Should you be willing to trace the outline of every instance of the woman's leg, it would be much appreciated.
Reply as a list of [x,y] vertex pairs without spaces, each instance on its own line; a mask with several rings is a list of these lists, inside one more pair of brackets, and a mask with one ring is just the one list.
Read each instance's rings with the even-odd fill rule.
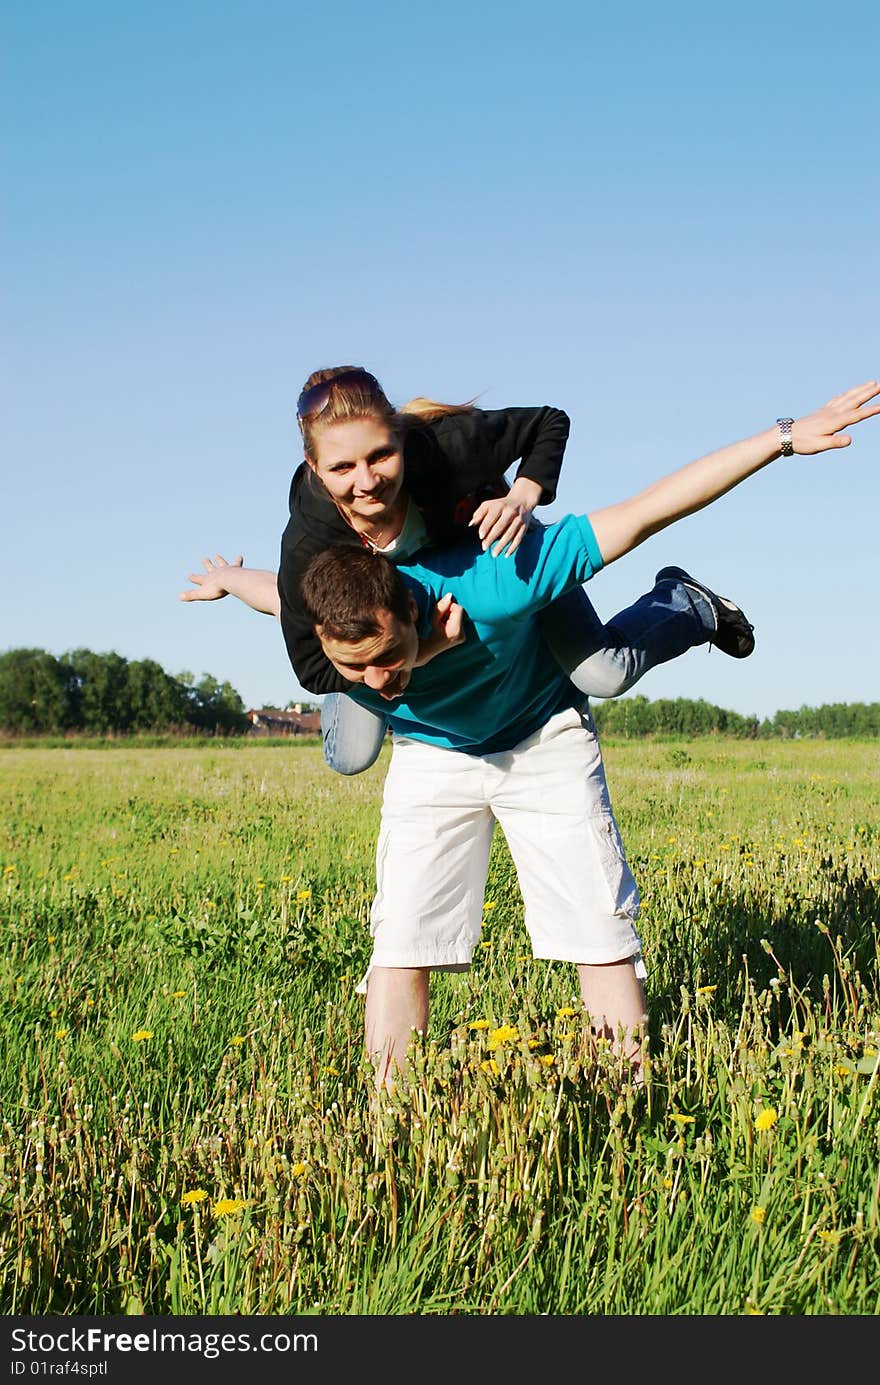
[[321,709],[321,722],[324,758],[328,767],[343,775],[354,775],[370,767],[377,759],[386,735],[386,722],[384,717],[362,706],[344,693],[325,694]]
[[701,644],[713,643],[735,657],[745,657],[753,649],[752,627],[735,604],[721,597],[680,569],[670,568],[659,571],[653,589],[603,625],[583,588],[575,588],[541,612],[542,632],[554,656],[579,690],[592,697],[614,697],[630,689],[649,669],[668,661]]

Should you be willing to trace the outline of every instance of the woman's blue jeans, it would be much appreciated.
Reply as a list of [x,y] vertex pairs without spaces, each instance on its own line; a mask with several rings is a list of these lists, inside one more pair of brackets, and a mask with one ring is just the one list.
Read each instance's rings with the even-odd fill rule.
[[[610,698],[627,691],[653,668],[707,641],[715,629],[715,613],[705,597],[677,580],[665,579],[604,625],[582,587],[574,588],[540,612],[539,620],[544,638],[554,657],[580,691],[592,697]],[[370,767],[377,759],[386,734],[386,719],[362,706],[343,693],[325,695],[321,710],[324,759],[330,768],[344,775],[354,775]]]

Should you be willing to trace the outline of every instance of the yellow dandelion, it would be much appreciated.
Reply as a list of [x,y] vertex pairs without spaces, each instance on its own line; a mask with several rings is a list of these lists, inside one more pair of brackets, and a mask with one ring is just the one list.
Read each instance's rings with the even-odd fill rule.
[[527,1040],[527,1046],[531,1051],[541,1046],[542,1041],[539,1038],[533,1037]]
[[54,944],[57,940],[57,935],[47,935],[47,944]]
[[141,1042],[147,1040],[152,1039],[154,1032],[146,1029],[138,1029],[132,1036],[132,1040],[135,1042]]
[[230,1044],[233,1046],[240,1046],[246,1042],[246,1036],[240,1035],[235,1035],[230,1040]]
[[760,1111],[756,1117],[754,1123],[756,1129],[760,1131],[765,1131],[771,1129],[778,1119],[778,1113],[776,1109],[771,1106]]
[[491,1075],[500,1075],[500,1068],[497,1062],[493,1059],[482,1061],[480,1066],[483,1071]]
[[213,1211],[214,1216],[227,1216],[236,1214],[245,1209],[248,1204],[247,1200],[241,1199],[221,1199],[214,1204]]
[[487,949],[491,947],[490,941],[482,940],[480,944],[481,948]]
[[497,907],[497,903],[494,901],[485,901],[483,907],[483,911],[485,912],[493,910]]
[[49,1014],[49,1018],[56,1018],[58,1013],[56,1009],[50,1009]]
[[256,882],[255,887],[258,890],[262,890],[266,888],[265,884],[262,880]]
[[68,1028],[60,1028],[55,1033],[55,1037],[57,1040],[61,1040],[65,1038],[69,1032]]
[[759,1309],[756,1305],[747,1302],[745,1311],[746,1315],[755,1316],[764,1316],[763,1310]]
[[543,1065],[549,1067],[555,1064],[556,1059],[554,1054],[545,1054],[540,1056],[540,1060]]
[[207,1191],[201,1188],[195,1188],[187,1191],[183,1194],[180,1200],[182,1204],[187,1205],[197,1204],[205,1200],[208,1196]]
[[5,865],[3,873],[6,875],[8,875],[15,872],[17,868],[15,864],[10,864],[6,866]]
[[753,1206],[750,1212],[751,1219],[756,1225],[760,1226],[764,1224],[766,1219],[766,1208],[759,1206]]
[[297,1162],[291,1169],[291,1175],[296,1178],[301,1178],[307,1171],[307,1165],[303,1162]]
[[664,1189],[668,1190],[673,1187],[673,1180],[666,1176],[663,1180],[663,1185]]
[[712,995],[717,989],[717,983],[703,986],[697,988],[696,993],[698,995]]
[[476,1031],[487,1030],[490,1026],[490,1020],[483,1018],[470,1022],[468,1027],[472,1030]]
[[327,1065],[324,1070],[327,1074],[334,1076],[338,1076],[338,1070],[335,1066],[331,1065]]
[[311,889],[302,889],[297,892],[296,899],[299,901],[304,901],[309,899],[312,893]]
[[573,1006],[564,1006],[557,1009],[556,1016],[559,1019],[572,1017],[579,1012]]
[[280,878],[280,883],[285,884],[292,883],[292,877],[288,875],[282,875]]
[[678,1112],[672,1112],[670,1115],[670,1119],[681,1125],[695,1123],[696,1117]]
[[818,1233],[819,1240],[828,1245],[837,1245],[842,1238],[843,1232],[839,1230],[820,1230]]
[[173,993],[173,998],[185,998],[188,993],[183,990],[175,990]]
[[488,1044],[490,1051],[496,1050],[505,1043],[514,1042],[519,1039],[519,1031],[515,1026],[507,1025],[502,1025],[490,1032],[488,1039]]

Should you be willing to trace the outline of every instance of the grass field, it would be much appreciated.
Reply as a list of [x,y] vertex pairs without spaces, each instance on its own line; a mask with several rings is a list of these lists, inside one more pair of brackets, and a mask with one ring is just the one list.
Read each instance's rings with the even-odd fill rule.
[[375,839],[387,749],[373,770],[350,780],[329,773],[317,745],[90,749],[5,748],[0,754],[3,1041],[0,1149],[0,1310],[7,1314],[876,1314],[880,1308],[880,1154],[878,908],[880,885],[880,751],[876,743],[707,740],[663,744],[608,741],[604,747],[612,798],[640,891],[652,1034],[650,1080],[643,1090],[627,1085],[609,1052],[588,1058],[573,968],[531,960],[515,877],[500,832],[493,847],[481,945],[470,974],[433,978],[431,1031],[413,1055],[411,1080],[374,1112],[361,1051],[362,1002],[353,989],[366,964]]

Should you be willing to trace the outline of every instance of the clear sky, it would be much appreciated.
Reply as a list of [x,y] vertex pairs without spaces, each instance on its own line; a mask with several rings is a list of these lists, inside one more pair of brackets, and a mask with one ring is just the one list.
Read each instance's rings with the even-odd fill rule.
[[[299,445],[293,406],[304,377],[317,366],[360,362],[376,373],[396,403],[418,394],[494,407],[554,403],[572,416],[559,499],[541,517],[595,509],[631,494],[681,463],[787,415],[808,412],[844,388],[880,375],[877,148],[879,7],[874,3],[609,4],[504,0],[312,5],[280,0],[29,3],[6,7],[3,23],[3,448],[0,647],[93,648],[231,680],[248,704],[283,703],[299,694],[277,624],[234,603],[184,604],[177,597],[204,554],[219,552],[274,569]],[[699,697],[760,717],[808,703],[880,700],[880,640],[876,637],[880,419],[856,428],[850,450],[778,462],[708,509],[657,536],[594,579],[589,594],[605,619],[651,584],[656,568],[675,562],[739,601],[756,626],[756,653],[741,663],[701,648],[649,675],[637,690],[650,697]]]

